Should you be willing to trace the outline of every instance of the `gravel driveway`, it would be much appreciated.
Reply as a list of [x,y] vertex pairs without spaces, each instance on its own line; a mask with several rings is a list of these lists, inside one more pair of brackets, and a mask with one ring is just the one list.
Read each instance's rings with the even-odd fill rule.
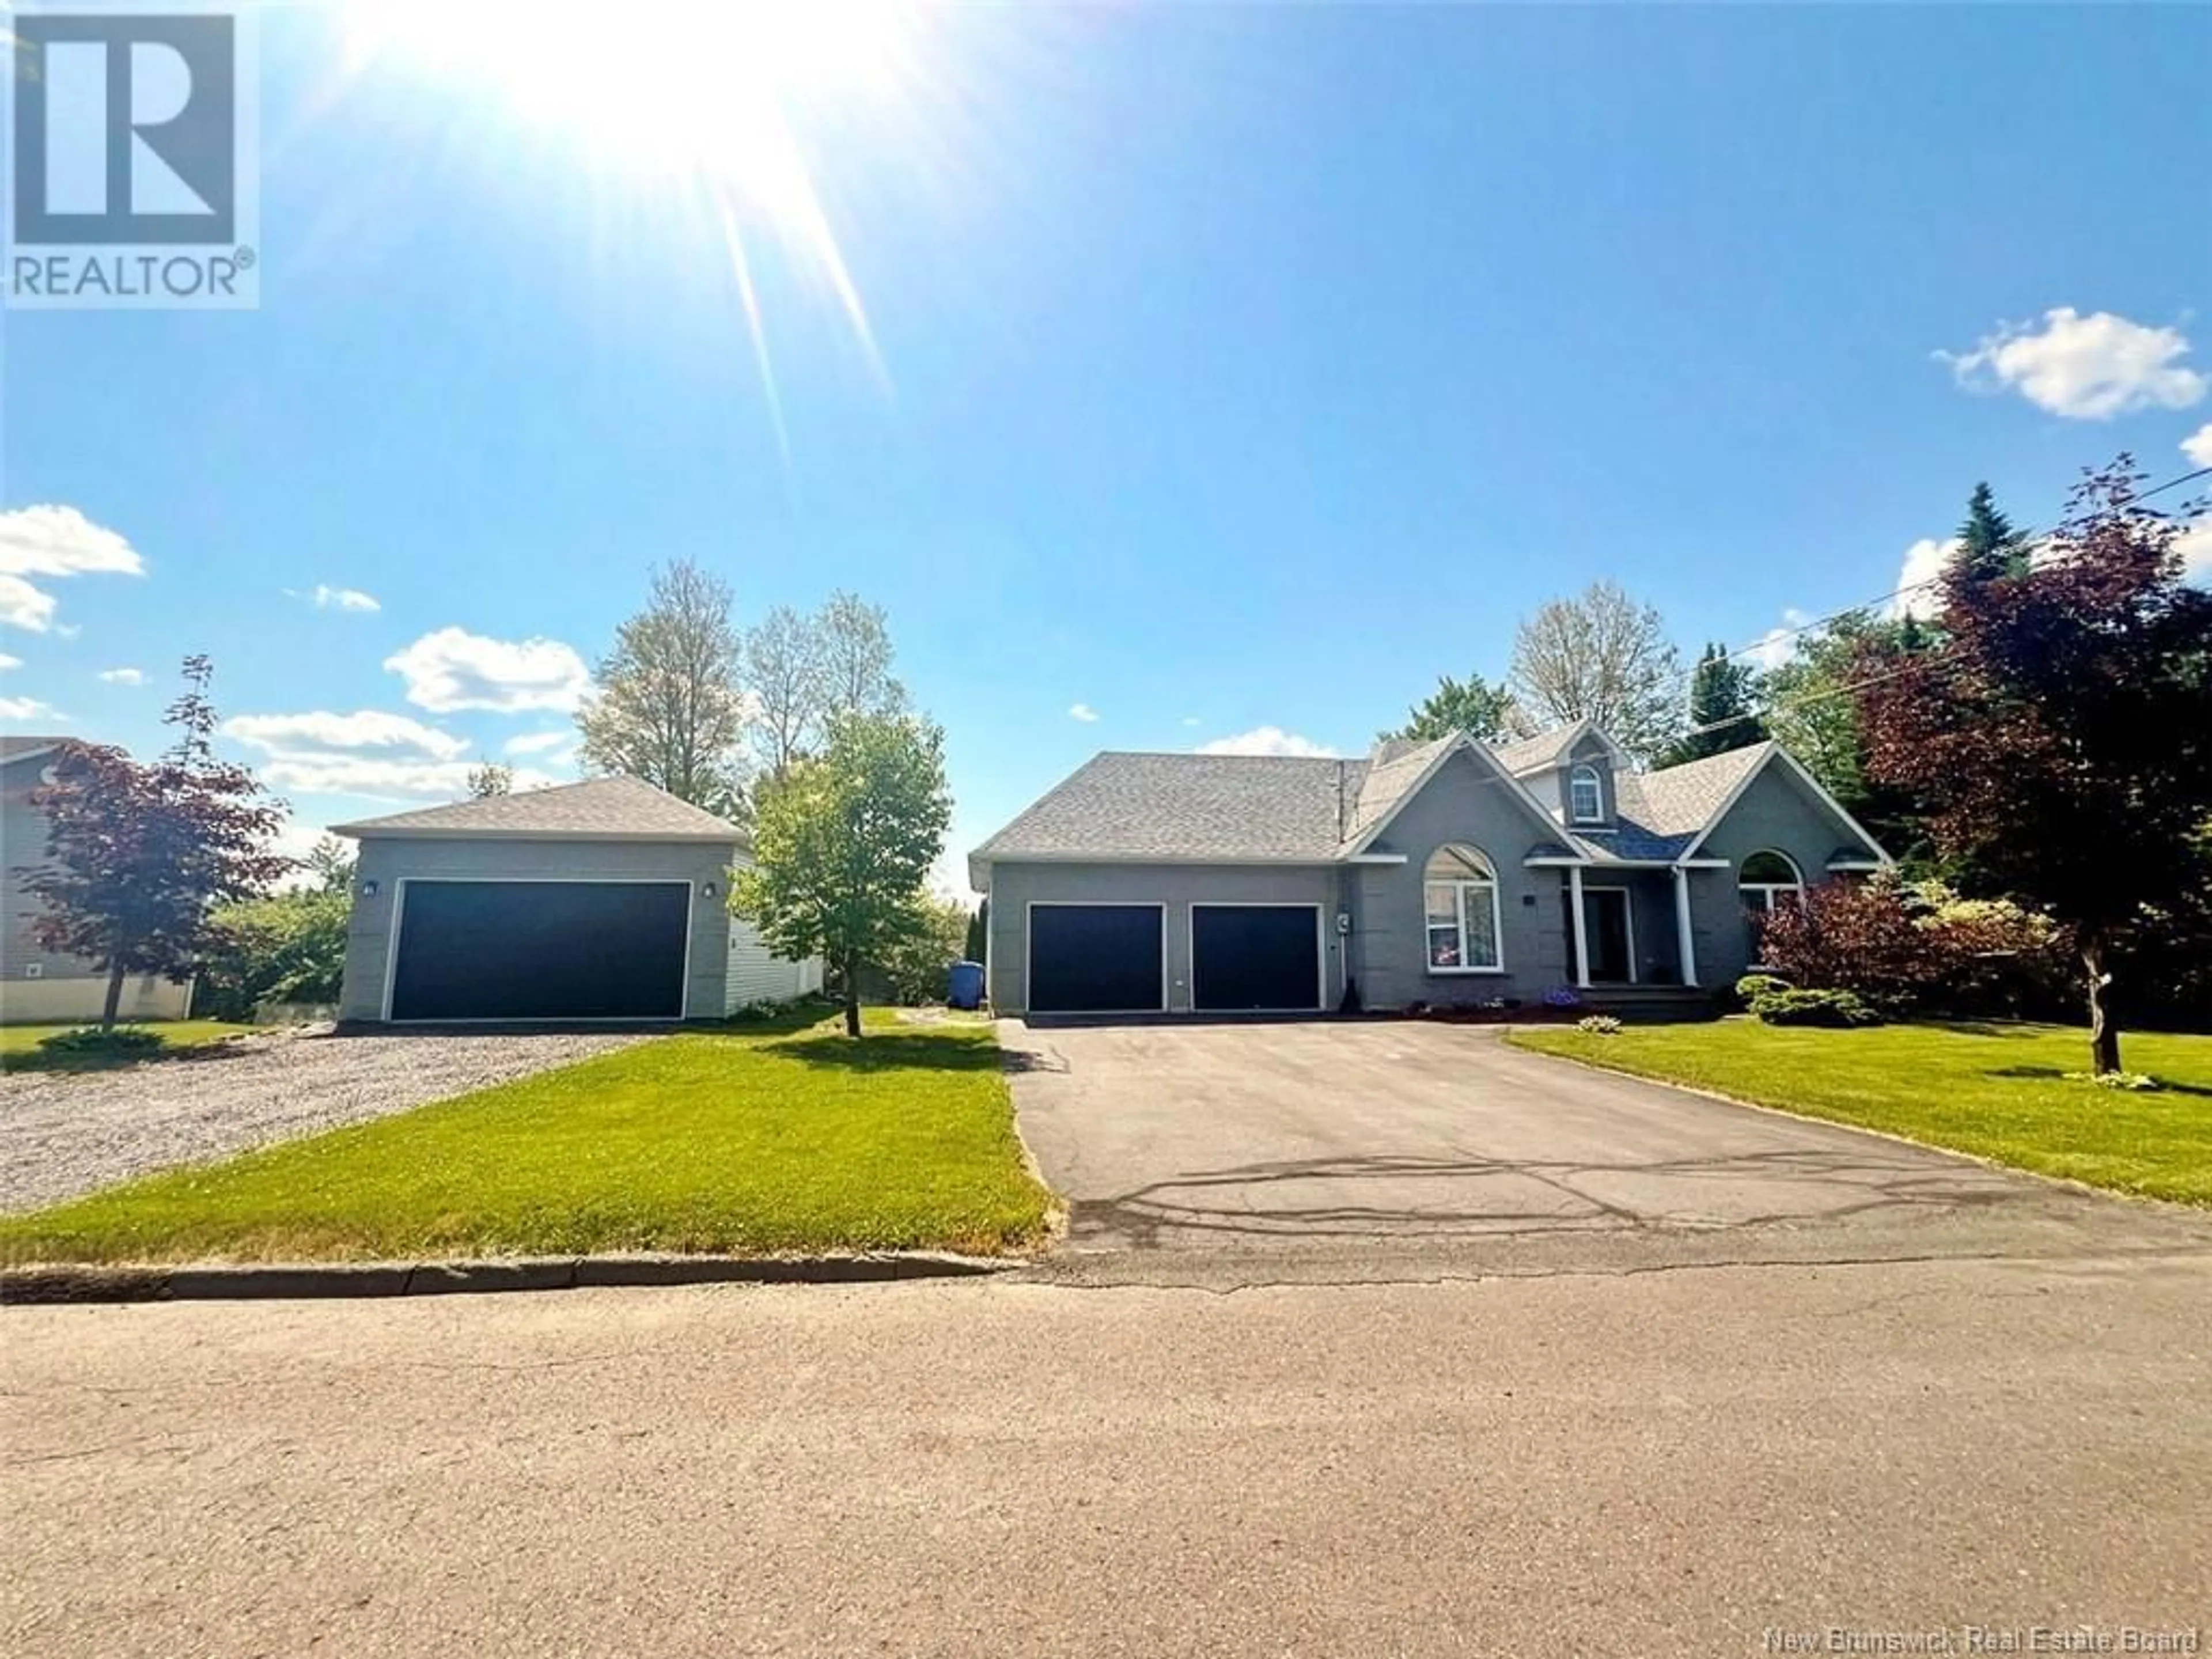
[[495,1034],[276,1035],[243,1039],[200,1054],[90,1073],[22,1073],[0,1075],[0,1212],[30,1209],[155,1170],[216,1158],[258,1146],[383,1115],[586,1059],[651,1038],[644,1034],[507,1033]]

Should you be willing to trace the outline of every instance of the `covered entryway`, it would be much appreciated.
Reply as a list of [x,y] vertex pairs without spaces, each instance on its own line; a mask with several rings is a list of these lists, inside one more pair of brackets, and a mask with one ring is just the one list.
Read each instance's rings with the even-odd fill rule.
[[402,881],[387,1018],[396,1021],[679,1018],[684,1016],[691,884],[680,881],[474,881],[418,878]]
[[1313,905],[1194,904],[1190,911],[1193,1008],[1200,1012],[1311,1012],[1322,1006],[1320,907]]
[[1158,904],[1038,903],[1030,907],[1028,1008],[1033,1012],[1066,1013],[1158,1012],[1164,1008],[1164,906]]

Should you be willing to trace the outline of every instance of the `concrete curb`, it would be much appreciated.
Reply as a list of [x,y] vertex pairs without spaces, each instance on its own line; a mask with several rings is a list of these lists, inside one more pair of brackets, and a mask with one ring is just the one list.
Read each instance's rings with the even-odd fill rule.
[[666,1286],[716,1283],[851,1284],[983,1276],[1031,1265],[1029,1258],[981,1258],[934,1252],[886,1252],[820,1257],[602,1256],[308,1265],[260,1264],[191,1266],[55,1264],[0,1267],[0,1304],[80,1304],[185,1300],[368,1297],[558,1290],[599,1286]]

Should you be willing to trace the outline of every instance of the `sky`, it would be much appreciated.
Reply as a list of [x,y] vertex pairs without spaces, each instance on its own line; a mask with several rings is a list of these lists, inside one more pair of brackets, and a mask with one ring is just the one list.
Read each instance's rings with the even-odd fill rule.
[[1518,619],[1605,577],[1659,607],[1686,656],[1708,639],[1738,647],[1929,574],[1978,479],[2025,526],[2048,525],[2080,470],[2129,450],[2158,482],[2212,461],[2212,130],[2202,97],[2212,8],[1135,6],[769,10],[539,6],[532,22],[400,3],[275,9],[260,16],[258,309],[0,313],[0,726],[155,747],[184,655],[210,654],[227,746],[291,803],[295,847],[327,824],[452,798],[478,757],[509,760],[526,782],[575,778],[573,711],[656,562],[692,558],[730,580],[742,622],[847,587],[885,607],[914,699],[945,727],[956,815],[946,878],[969,848],[1100,748],[1359,753],[1443,674],[1502,675]]

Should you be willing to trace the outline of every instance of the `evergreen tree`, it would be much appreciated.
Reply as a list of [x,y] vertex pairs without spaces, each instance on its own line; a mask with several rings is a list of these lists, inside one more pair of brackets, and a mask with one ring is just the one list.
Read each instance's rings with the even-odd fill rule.
[[1461,732],[1480,742],[1496,738],[1504,730],[1512,706],[1512,697],[1503,685],[1491,686],[1478,672],[1463,683],[1448,675],[1441,677],[1436,692],[1408,711],[1408,720],[1401,728],[1377,734],[1384,740],[1395,738],[1425,743]]
[[1662,765],[1676,765],[1715,756],[1762,741],[1767,735],[1763,720],[1753,712],[1759,677],[1750,665],[1739,662],[1719,643],[1708,643],[1693,670],[1689,698],[1689,731],[1661,757]]
[[1958,568],[1972,580],[1986,581],[2025,574],[2029,568],[2027,541],[1997,506],[1988,483],[1978,483],[1971,495],[1966,516],[1957,533],[1959,549],[1954,556]]

